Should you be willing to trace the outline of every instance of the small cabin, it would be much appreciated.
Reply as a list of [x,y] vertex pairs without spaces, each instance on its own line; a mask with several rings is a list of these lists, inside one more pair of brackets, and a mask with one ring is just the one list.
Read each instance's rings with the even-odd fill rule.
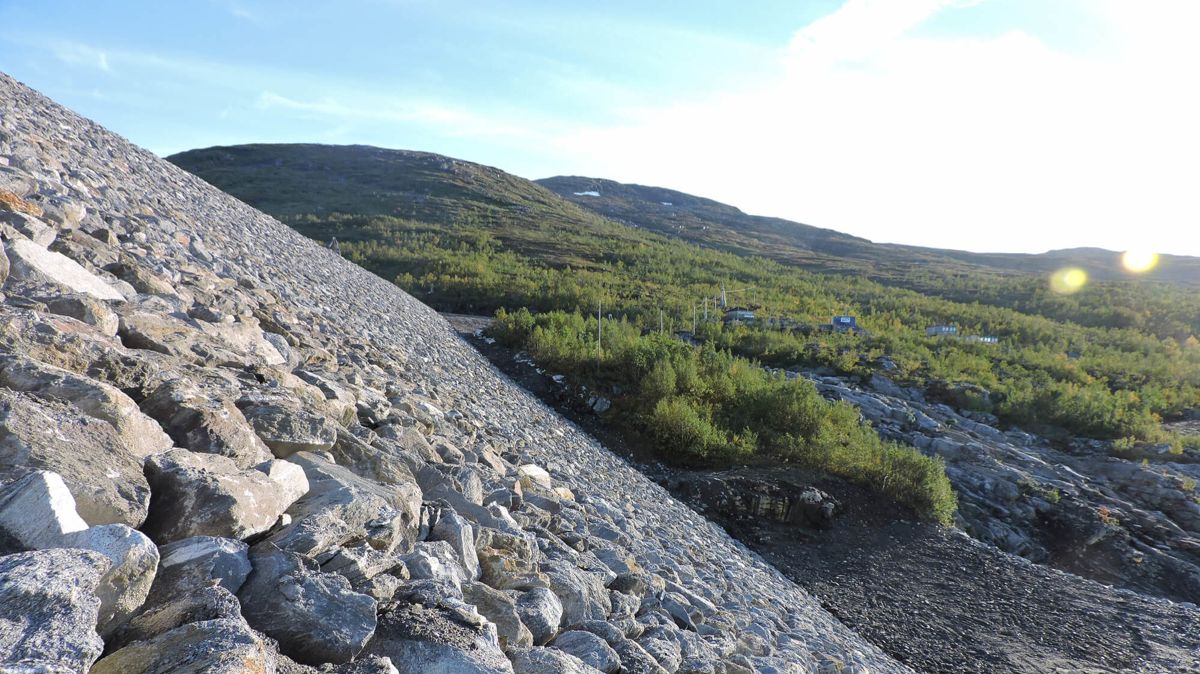
[[836,332],[858,332],[859,330],[856,317],[848,315],[841,315],[839,316],[833,316],[831,322],[832,329]]
[[943,336],[953,336],[957,335],[957,327],[950,325],[935,325],[929,326],[925,329],[925,334],[930,337]]
[[727,324],[753,323],[756,319],[755,315],[752,311],[744,309],[732,309],[724,313],[722,321]]

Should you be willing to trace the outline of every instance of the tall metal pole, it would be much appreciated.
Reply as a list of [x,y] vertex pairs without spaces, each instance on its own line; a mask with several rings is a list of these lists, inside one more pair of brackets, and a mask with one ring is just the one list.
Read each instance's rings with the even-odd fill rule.
[[660,307],[659,314],[659,331],[661,335],[663,332],[663,312],[661,308]]
[[694,336],[697,328],[697,307],[693,301],[693,327],[692,332]]
[[602,301],[598,301],[597,320],[597,364],[599,364],[601,357],[601,325]]

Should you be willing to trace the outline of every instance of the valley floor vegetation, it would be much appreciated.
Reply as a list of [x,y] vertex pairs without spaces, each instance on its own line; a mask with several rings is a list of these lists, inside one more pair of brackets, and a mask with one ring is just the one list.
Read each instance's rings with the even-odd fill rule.
[[[692,331],[720,348],[774,367],[825,367],[843,375],[867,377],[887,363],[886,375],[897,382],[929,389],[956,407],[996,415],[1002,422],[1055,437],[1078,436],[1136,442],[1181,442],[1161,430],[1161,421],[1200,405],[1200,345],[1194,337],[1159,336],[1131,327],[1096,327],[977,302],[955,302],[855,277],[814,274],[763,259],[736,256],[642,233],[632,240],[580,241],[572,247],[595,253],[589,261],[579,258],[553,263],[532,254],[533,242],[510,242],[475,224],[441,227],[389,217],[336,216],[297,222],[302,231],[337,232],[344,253],[352,260],[383,275],[438,309],[489,314],[500,308],[592,313],[597,306],[638,326],[657,328],[661,317],[665,332]],[[724,287],[742,290],[740,302],[755,305],[758,318],[779,317],[791,328],[721,323],[715,299]],[[960,335],[995,335],[996,345],[925,335],[925,326],[956,325]],[[814,328],[841,314],[855,316],[863,334],[823,332]],[[1083,311],[1093,302],[1086,294],[1107,292],[1103,286],[1084,290],[1082,299],[1046,297],[1048,305]],[[709,320],[702,320],[706,297]]]
[[534,315],[524,308],[511,313],[501,309],[489,333],[504,345],[526,351],[542,366],[569,375],[577,384],[610,396],[618,390],[610,415],[635,424],[639,433],[653,440],[661,456],[675,463],[727,466],[735,464],[785,462],[857,481],[913,508],[921,517],[947,524],[952,521],[957,501],[940,459],[926,456],[913,448],[882,440],[868,425],[860,423],[858,410],[848,403],[826,401],[809,380],[773,374],[753,362],[707,344],[699,348],[658,332],[644,335],[639,327],[623,319],[605,320],[559,311]]

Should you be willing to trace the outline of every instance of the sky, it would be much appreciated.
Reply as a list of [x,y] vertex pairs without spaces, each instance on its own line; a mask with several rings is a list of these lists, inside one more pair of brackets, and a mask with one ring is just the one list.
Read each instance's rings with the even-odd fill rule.
[[726,202],[750,213],[782,217],[882,241],[979,251],[1036,252],[1082,245],[1200,256],[1200,39],[1200,3],[1187,0],[690,0],[571,2],[564,0],[345,0],[334,2],[229,0],[153,1],[0,0],[0,69],[159,155],[216,145],[256,142],[356,143],[435,152],[498,167],[526,178],[581,175],[666,187]]

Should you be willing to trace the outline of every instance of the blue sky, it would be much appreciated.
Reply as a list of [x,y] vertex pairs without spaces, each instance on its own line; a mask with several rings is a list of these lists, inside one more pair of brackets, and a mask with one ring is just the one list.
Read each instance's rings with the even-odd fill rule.
[[1200,254],[1200,208],[1197,203],[1200,106],[1193,91],[1200,55],[1188,29],[1200,19],[1196,2],[1084,0],[879,0],[635,2],[367,0],[330,3],[217,0],[100,3],[8,0],[0,2],[0,69],[157,153],[243,142],[361,143],[431,151],[489,164],[529,178],[572,173],[671,187],[732,203],[750,212],[782,216],[879,240],[979,250],[1036,251],[1080,245]]

